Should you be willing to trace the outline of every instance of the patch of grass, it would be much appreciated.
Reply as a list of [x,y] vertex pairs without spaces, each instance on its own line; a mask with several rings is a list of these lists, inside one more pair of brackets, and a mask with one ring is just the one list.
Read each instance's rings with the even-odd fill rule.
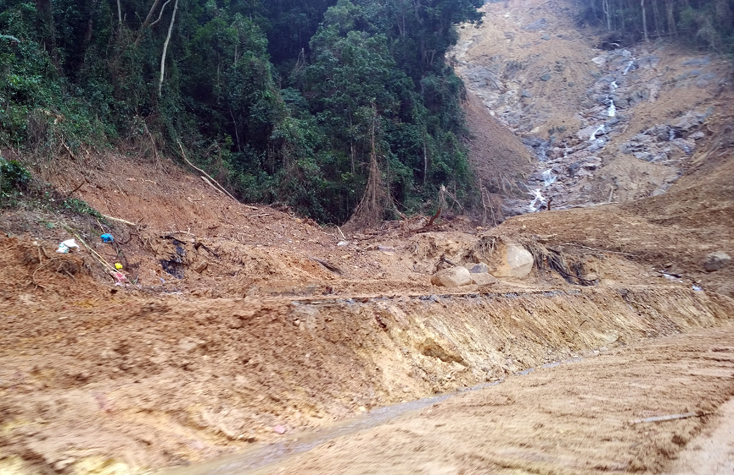
[[104,220],[104,217],[96,210],[83,200],[75,198],[68,198],[61,202],[61,207],[64,209],[80,215],[88,215],[101,220]]

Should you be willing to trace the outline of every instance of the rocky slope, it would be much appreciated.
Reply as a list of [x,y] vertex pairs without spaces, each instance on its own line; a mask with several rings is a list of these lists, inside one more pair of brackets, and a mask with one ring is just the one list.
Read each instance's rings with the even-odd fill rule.
[[486,20],[480,27],[467,26],[461,30],[461,40],[453,52],[456,68],[470,91],[481,99],[489,112],[521,137],[537,158],[527,180],[517,185],[525,191],[525,197],[506,200],[505,214],[515,214],[612,202],[624,202],[664,193],[687,169],[700,144],[712,135],[706,126],[713,116],[723,112],[716,104],[729,89],[732,72],[730,61],[711,54],[699,54],[662,41],[622,49],[605,43],[607,50],[593,47],[603,43],[592,31],[579,30],[574,23],[574,3],[569,1],[514,1],[511,9],[506,2],[485,4]]

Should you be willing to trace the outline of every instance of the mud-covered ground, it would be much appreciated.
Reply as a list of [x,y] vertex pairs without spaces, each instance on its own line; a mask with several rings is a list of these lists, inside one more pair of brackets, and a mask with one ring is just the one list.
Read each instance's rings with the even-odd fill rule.
[[[725,473],[727,457],[731,460],[731,447],[724,439],[717,442],[725,447],[721,464],[717,465],[703,451],[703,444],[692,450],[699,452],[688,466],[708,467],[709,471],[686,470],[677,459],[682,449],[699,435],[710,421],[716,427],[725,422],[719,416],[719,407],[734,395],[734,328],[728,327],[665,338],[599,354],[579,362],[548,368],[540,368],[525,376],[513,376],[498,386],[458,396],[409,416],[359,434],[339,439],[278,466],[269,467],[261,473],[366,474],[370,473],[417,474],[506,474],[529,473],[560,474],[621,473]],[[653,423],[649,418],[688,415],[688,417]]]

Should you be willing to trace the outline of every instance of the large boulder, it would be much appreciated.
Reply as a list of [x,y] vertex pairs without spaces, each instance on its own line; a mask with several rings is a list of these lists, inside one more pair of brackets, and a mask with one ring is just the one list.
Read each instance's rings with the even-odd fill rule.
[[704,268],[707,272],[712,272],[720,269],[731,263],[732,258],[727,254],[725,252],[719,251],[707,255],[705,259],[703,264]]
[[441,270],[432,276],[431,283],[435,285],[447,287],[458,287],[471,284],[472,280],[470,272],[465,267],[454,267],[447,269]]
[[530,274],[532,270],[534,261],[532,254],[521,246],[510,244],[506,247],[504,258],[497,268],[492,274],[496,277],[508,277],[523,278]]

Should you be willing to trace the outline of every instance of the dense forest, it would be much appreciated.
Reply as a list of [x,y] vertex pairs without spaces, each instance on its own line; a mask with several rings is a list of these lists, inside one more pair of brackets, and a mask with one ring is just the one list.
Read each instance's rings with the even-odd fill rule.
[[88,147],[137,147],[150,156],[154,147],[172,155],[186,151],[245,201],[282,202],[323,222],[345,222],[368,189],[381,212],[398,213],[415,210],[444,185],[461,197],[472,183],[460,137],[463,132],[461,106],[462,84],[444,60],[445,53],[457,40],[455,24],[481,21],[481,0],[97,0],[0,0],[0,147],[22,148],[37,157],[51,158],[59,152],[73,154]]
[[580,17],[581,23],[599,26],[607,30],[616,41],[612,41],[609,46],[622,43],[629,44],[640,41],[649,41],[660,38],[669,38],[673,40],[680,40],[691,46],[709,49],[716,52],[734,54],[734,0],[578,0],[582,10]]

